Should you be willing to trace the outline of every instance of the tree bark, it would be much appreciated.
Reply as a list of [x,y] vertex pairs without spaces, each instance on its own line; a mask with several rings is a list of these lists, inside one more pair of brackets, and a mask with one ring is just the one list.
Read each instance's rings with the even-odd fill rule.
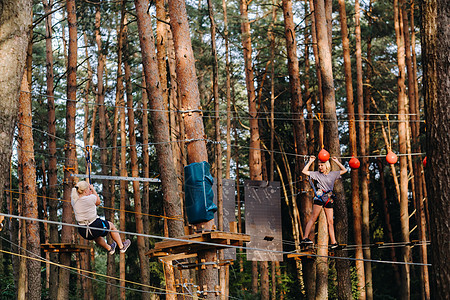
[[[241,37],[243,49],[245,69],[245,75],[247,94],[249,113],[250,135],[249,165],[250,169],[250,180],[262,180],[262,165],[260,147],[260,143],[259,126],[257,116],[258,115],[256,102],[257,102],[254,82],[254,78],[252,62],[252,52],[251,37],[250,24],[248,16],[248,5],[247,0],[240,0],[241,26]],[[257,291],[257,280],[258,274],[257,261],[252,261],[252,291],[255,295]]]
[[[365,111],[364,106],[363,83],[362,58],[361,36],[360,15],[360,8],[359,1],[355,1],[355,18],[356,62],[357,104],[358,102],[358,116],[359,142],[361,159],[360,176],[362,203],[362,240],[364,244],[370,244],[370,212],[369,197],[368,174],[368,159],[366,156],[368,145],[366,143],[366,130],[364,113]],[[373,299],[372,278],[371,261],[364,261],[365,281],[365,289],[366,299]],[[370,247],[365,247],[364,251],[364,258],[371,259]]]
[[[76,9],[75,0],[68,0],[66,3],[67,16],[69,31],[68,64],[67,65],[67,91],[66,114],[66,136],[64,182],[64,199],[70,199],[71,191],[74,181],[72,175],[76,170],[76,160],[75,125],[76,107],[77,77],[76,73],[77,69],[77,42]],[[68,299],[69,295],[69,270],[60,268],[59,274],[58,299]],[[70,202],[63,202],[62,207],[63,209],[61,221],[65,223],[72,223],[72,216],[73,212]],[[71,243],[73,234],[72,227],[67,226],[63,226],[61,232],[61,242],[66,243]],[[69,266],[71,259],[71,253],[61,253],[60,258],[61,264]]]
[[[293,121],[294,134],[296,149],[296,166],[298,166],[293,182],[297,182],[299,193],[300,203],[307,203],[309,200],[309,195],[305,192],[309,190],[309,184],[305,177],[299,172],[303,163],[302,158],[306,156],[308,152],[306,142],[306,134],[305,123],[303,115],[304,104],[302,99],[299,66],[297,55],[297,44],[295,32],[295,25],[293,17],[292,4],[291,0],[283,0],[282,2],[285,30],[285,36],[288,61],[288,68],[290,85],[291,99],[291,109]],[[296,229],[297,233],[301,231],[299,213],[296,205],[298,197],[292,196],[293,208],[295,223],[299,228]],[[305,271],[307,277],[311,277],[311,272],[312,264],[306,263]],[[300,235],[296,240],[296,248],[299,249],[299,244]],[[301,265],[297,264],[297,272],[301,274]],[[291,192],[293,196],[296,192],[294,189]],[[299,220],[297,222],[297,216]]]
[[[316,23],[318,48],[319,52],[320,65],[323,87],[324,109],[324,114],[331,120],[326,123],[324,128],[328,143],[327,147],[331,155],[340,157],[340,148],[337,123],[336,107],[333,78],[331,54],[328,44],[328,38],[326,26],[325,13],[324,4],[322,0],[314,0],[314,12]],[[337,196],[335,203],[335,231],[338,242],[343,243],[347,243],[348,237],[348,220],[346,206],[345,195],[342,181],[338,180],[335,185],[334,190]],[[349,264],[348,260],[336,260],[336,267],[339,280],[338,283],[338,299],[344,299],[351,298],[351,286]],[[336,251],[337,256],[346,256],[345,251]]]
[[[123,56],[125,76],[125,82],[127,102],[128,130],[128,135],[130,146],[131,172],[132,177],[139,177],[138,162],[137,151],[136,146],[137,142],[135,130],[134,102],[133,99],[133,89],[131,81],[131,68],[128,59],[131,55],[129,50],[128,39],[128,25],[124,26]],[[146,250],[145,244],[145,240],[143,236],[137,236],[137,243],[141,277],[140,282],[149,286],[150,284],[149,261],[145,254]],[[139,235],[144,233],[144,228],[142,210],[142,201],[139,181],[132,181],[133,189],[134,203],[135,213],[136,231]],[[150,299],[150,293],[142,293],[142,299]],[[148,288],[143,288],[144,290],[148,290]]]
[[227,11],[227,0],[222,0],[223,14],[223,24],[224,28],[223,31],[225,47],[225,65],[226,79],[226,83],[225,90],[226,88],[227,120],[227,124],[226,141],[227,145],[226,150],[226,161],[225,178],[230,180],[231,166],[231,154],[232,156],[231,147],[231,132],[232,128],[231,121],[231,80],[230,63],[229,40],[228,22]]
[[[48,197],[54,199],[58,197],[57,192],[57,169],[56,146],[56,117],[55,112],[54,89],[53,57],[52,38],[52,14],[50,14],[53,4],[52,0],[48,1],[44,0],[43,3],[44,7],[44,11],[47,15],[46,22],[46,89],[48,113],[48,149],[49,153],[48,166]],[[53,299],[57,298],[58,278],[59,267],[50,264],[49,298]],[[49,243],[58,243],[59,239],[59,235],[57,225],[49,224]],[[48,205],[49,207],[49,220],[53,221],[57,221],[57,211],[58,201],[50,201]],[[50,253],[50,261],[58,261],[58,254],[54,253]]]
[[[408,182],[406,150],[406,108],[405,79],[405,50],[400,21],[401,11],[398,0],[394,0],[394,19],[396,36],[397,48],[398,46],[397,54],[399,73],[397,78],[398,90],[398,98],[397,102],[398,110],[398,120],[399,152],[402,156],[399,157],[400,163],[400,215],[402,239],[403,242],[409,243],[409,224],[408,201]],[[410,280],[409,265],[402,265],[402,276],[401,295],[402,299],[410,299]],[[410,246],[406,246],[402,248],[403,262],[410,262]]]
[[[28,72],[24,73],[21,85],[21,93],[19,99],[19,113],[18,120],[20,151],[22,169],[23,191],[23,216],[31,218],[39,218],[38,213],[38,208],[36,186],[36,169],[34,155],[34,146],[32,130],[32,118],[31,91],[31,81],[29,81],[28,74],[31,74],[31,57],[27,66]],[[39,261],[31,260],[26,260],[27,264],[27,299],[41,299],[41,265]],[[26,221],[26,240],[27,244],[26,249],[35,256],[40,257],[40,245],[39,224],[35,221]],[[33,45],[30,43],[30,50]],[[30,52],[28,55],[31,56]]]
[[[394,243],[393,233],[390,218],[389,205],[386,191],[385,184],[383,165],[382,159],[378,157],[377,163],[380,175],[380,180],[381,196],[383,203],[383,208],[385,224],[385,228],[387,237],[389,243]],[[393,264],[394,273],[397,286],[401,286],[401,281],[400,277],[399,268],[397,264]],[[392,247],[390,250],[391,259],[393,262],[397,262],[396,254],[395,252],[395,248]]]
[[[408,92],[409,102],[410,124],[412,139],[412,153],[421,153],[421,148],[419,142],[420,125],[419,120],[419,105],[418,96],[416,88],[417,82],[417,78],[415,60],[415,49],[414,21],[414,2],[411,2],[411,26],[409,26],[408,19],[407,9],[405,1],[402,1],[404,8],[402,11],[402,15],[404,27],[404,31],[406,54],[406,61],[408,77]],[[414,183],[416,216],[419,240],[426,241],[426,224],[423,200],[422,179],[423,167],[420,159],[413,158],[413,183]],[[428,268],[427,266],[420,266],[422,288],[421,289],[422,299],[430,299],[430,286]],[[427,246],[424,241],[419,247],[420,251],[421,262],[427,265],[428,261]],[[409,28],[411,28],[411,42],[409,35]]]
[[[0,94],[2,101],[0,101],[0,134],[2,138],[0,140],[0,167],[4,170],[9,170],[14,128],[17,117],[20,86],[24,70],[26,53],[28,45],[32,21],[32,1],[26,0],[20,0],[18,1],[3,1],[0,13],[0,39],[2,42],[0,45],[0,74],[2,74],[0,81]],[[0,175],[0,206],[3,207],[3,198],[5,186],[9,180],[9,172],[3,171]]]
[[[347,106],[347,111],[349,123],[350,154],[357,157],[356,127],[355,124],[355,113],[353,92],[352,75],[350,52],[350,45],[348,36],[347,17],[344,0],[339,0],[339,11],[341,26],[341,32],[343,48],[344,64],[344,73],[346,86]],[[355,253],[356,263],[355,261],[358,284],[359,299],[366,299],[366,295],[364,265],[363,259],[362,240],[362,225],[361,204],[359,194],[359,178],[357,169],[351,169],[352,200],[353,218],[354,238],[356,246]]]
[[[173,187],[178,185],[177,178],[177,173],[173,159],[172,148],[170,144],[169,125],[167,115],[164,110],[163,92],[160,85],[159,76],[154,43],[154,38],[151,26],[150,16],[147,9],[149,4],[148,0],[140,1],[136,0],[135,2],[138,19],[138,26],[141,49],[146,86],[146,90],[149,96],[149,105],[150,109],[154,110],[151,116],[154,137],[157,144],[156,149],[161,177],[164,201],[164,209],[167,216],[180,218],[182,211],[180,200],[178,193],[178,189]],[[180,236],[184,233],[183,224],[180,220],[168,219],[168,225],[169,237],[175,237]],[[175,291],[174,287],[169,285],[165,288],[171,289]]]
[[441,263],[449,260],[450,255],[449,238],[449,216],[450,208],[447,196],[450,191],[450,187],[448,183],[450,165],[448,158],[450,147],[448,141],[450,106],[450,90],[449,79],[450,65],[448,59],[448,50],[450,46],[449,16],[450,12],[447,1],[437,0],[423,0],[422,5],[422,25],[421,30],[423,55],[425,112],[426,122],[426,137],[427,157],[426,174],[427,192],[429,200],[431,251],[430,261],[433,266],[431,270],[431,299],[446,299],[450,293],[450,267],[448,263]]

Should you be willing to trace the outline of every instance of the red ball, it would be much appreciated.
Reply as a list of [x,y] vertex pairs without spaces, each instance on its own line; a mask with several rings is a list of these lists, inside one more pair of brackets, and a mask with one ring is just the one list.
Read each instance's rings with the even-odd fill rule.
[[389,151],[386,156],[386,161],[391,164],[395,164],[397,162],[398,158],[396,154],[391,151]]
[[330,157],[330,153],[327,150],[323,149],[319,152],[318,157],[318,158],[321,162],[325,162],[328,161]]
[[426,167],[427,162],[427,158],[426,156],[423,160],[423,166]]
[[356,159],[353,155],[349,162],[349,166],[354,169],[358,169],[360,166],[360,162],[357,158]]

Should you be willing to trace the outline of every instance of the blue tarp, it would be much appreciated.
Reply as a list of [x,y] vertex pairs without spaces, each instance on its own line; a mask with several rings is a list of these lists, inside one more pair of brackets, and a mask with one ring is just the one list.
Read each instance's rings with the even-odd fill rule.
[[214,181],[210,173],[210,166],[207,161],[192,163],[184,167],[185,181],[185,201],[187,217],[190,224],[194,224],[208,221],[214,218],[214,214],[217,210],[217,206],[213,203],[214,195],[212,188]]

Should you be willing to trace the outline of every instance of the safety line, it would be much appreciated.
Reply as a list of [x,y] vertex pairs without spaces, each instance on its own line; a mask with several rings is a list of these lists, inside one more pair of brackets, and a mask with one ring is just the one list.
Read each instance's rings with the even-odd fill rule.
[[[96,145],[92,145],[97,149],[116,149],[124,147],[134,147],[141,146],[162,144],[173,143],[185,142],[202,141],[208,142],[213,144],[220,143],[223,145],[237,148],[254,149],[270,153],[280,154],[284,154],[292,156],[307,158],[311,156],[310,154],[305,155],[301,154],[290,153],[273,150],[243,146],[242,145],[228,144],[224,141],[218,142],[213,140],[207,139],[185,139],[187,140],[182,140],[168,141],[156,143],[140,144],[121,146],[111,147],[107,147],[101,148]],[[358,158],[376,158],[385,157],[385,155],[367,155],[363,156],[355,156]],[[403,156],[415,156],[420,155],[422,156],[426,153],[416,153],[406,154],[396,153],[398,157]],[[31,126],[25,125],[35,130],[39,131],[45,134],[50,134],[44,131],[35,128]],[[353,156],[340,156],[337,158],[346,159],[351,159]],[[74,145],[76,146],[84,149],[84,147],[78,145]],[[66,141],[62,138],[58,138],[61,140]]]
[[[206,242],[190,240],[182,239],[180,238],[166,237],[154,235],[129,232],[117,230],[103,229],[104,231],[115,232],[125,234],[145,237],[158,239],[184,242],[188,242],[192,244],[198,244],[212,246],[217,246],[222,247],[225,245],[210,242]],[[367,261],[379,263],[408,265],[431,266],[431,264],[416,263],[404,262],[398,262],[378,260],[359,259],[346,257],[328,256],[319,255],[315,254],[311,254],[310,256],[331,258],[349,260],[354,260]],[[14,215],[2,213],[0,215],[10,218],[14,218],[45,223],[81,228],[87,228],[87,226],[53,221]],[[290,252],[273,250],[231,245],[227,245],[226,244],[227,248],[232,248],[250,250],[273,253],[284,254],[291,254],[296,252]]]
[[[104,106],[112,108],[124,108],[129,109],[129,106],[121,106],[109,104],[98,104],[95,102],[87,102],[83,99],[79,100],[75,100],[69,99],[59,96],[51,96],[52,99],[58,99],[66,101],[79,103],[81,105],[100,106]],[[181,110],[147,109],[148,112],[170,112],[183,113],[189,112],[194,110],[188,110],[185,111]],[[275,114],[295,115],[304,114],[303,112],[274,111]],[[401,114],[395,113],[390,113],[387,115],[394,116],[412,116],[414,115],[423,116],[423,114],[419,113],[414,114],[410,113]],[[377,113],[363,113],[362,116],[384,116],[387,114]],[[46,94],[27,91],[20,91],[22,92],[46,97],[51,97]],[[216,113],[216,110],[195,110],[197,112],[209,113],[213,114]],[[340,112],[339,115],[344,115],[351,116],[349,115],[357,116],[362,115],[357,113],[351,114],[346,113],[348,112]],[[234,113],[235,111],[220,110],[217,112],[226,114],[229,113]],[[257,114],[270,114],[270,111],[261,111]],[[133,110],[145,111],[142,108],[132,107]],[[323,115],[333,115],[337,113],[320,113]],[[248,111],[242,110],[241,109],[240,113],[248,114]],[[65,105],[63,104],[55,104],[58,105]],[[332,120],[330,119],[324,119],[327,120]]]
[[[42,263],[48,263],[68,270],[81,272],[89,274],[119,281],[140,286],[147,288],[158,290],[166,290],[164,289],[128,280],[123,280],[119,278],[103,274],[77,268],[56,263],[46,259],[42,258],[37,258],[29,256],[0,249],[0,252],[7,254],[16,256],[32,260],[38,261]],[[122,287],[118,285],[114,285],[114,286],[144,293],[159,294],[163,294],[165,295],[170,294],[183,295],[189,295],[184,293],[172,292],[165,292],[147,291],[129,288],[130,287]],[[78,272],[77,274],[96,280],[97,279],[82,274]],[[97,280],[105,284],[109,284],[108,282]]]
[[[149,214],[140,212],[140,213],[133,211],[119,209],[110,207],[102,206],[97,206],[100,208],[116,211],[121,212],[137,214],[143,215],[145,216],[158,218],[167,219],[179,221],[185,221],[180,217],[170,217],[166,216]],[[51,197],[34,194],[17,191],[11,190],[6,190],[4,191],[23,195],[28,195],[35,196],[39,198],[49,199],[52,200],[64,202],[71,203],[71,201],[58,198],[53,198]]]
[[[109,279],[112,279],[129,283],[144,286],[142,287],[152,288],[156,290],[167,290],[165,289],[151,286],[140,283],[129,281],[103,274],[77,268],[56,263],[46,259],[43,257],[32,252],[9,240],[4,237],[0,236],[0,238],[4,240],[10,244],[24,251],[29,253],[35,257],[28,256],[17,253],[11,252],[5,252],[5,253],[19,256],[43,262],[44,263],[49,263],[68,270],[75,270],[80,272],[90,273],[93,275],[97,275],[105,277]],[[121,288],[130,289],[137,291],[148,293],[166,294],[166,293],[146,291],[134,289],[126,287],[120,287],[122,286],[112,284],[112,286],[113,285]],[[96,279],[80,273],[76,273],[83,276],[96,280]],[[111,284],[105,281],[99,281],[107,284]],[[178,292],[171,292],[172,295]],[[0,251],[4,251],[1,248]]]

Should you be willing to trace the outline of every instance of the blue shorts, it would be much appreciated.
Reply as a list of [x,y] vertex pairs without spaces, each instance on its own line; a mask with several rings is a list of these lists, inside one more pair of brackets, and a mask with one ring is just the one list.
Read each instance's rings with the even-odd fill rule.
[[[86,227],[78,227],[78,231],[80,235],[84,238],[88,240],[93,240],[99,237],[103,237],[107,235],[109,231],[103,229],[110,229],[109,222],[105,220],[98,218]],[[100,228],[98,229],[93,229],[95,228]]]

